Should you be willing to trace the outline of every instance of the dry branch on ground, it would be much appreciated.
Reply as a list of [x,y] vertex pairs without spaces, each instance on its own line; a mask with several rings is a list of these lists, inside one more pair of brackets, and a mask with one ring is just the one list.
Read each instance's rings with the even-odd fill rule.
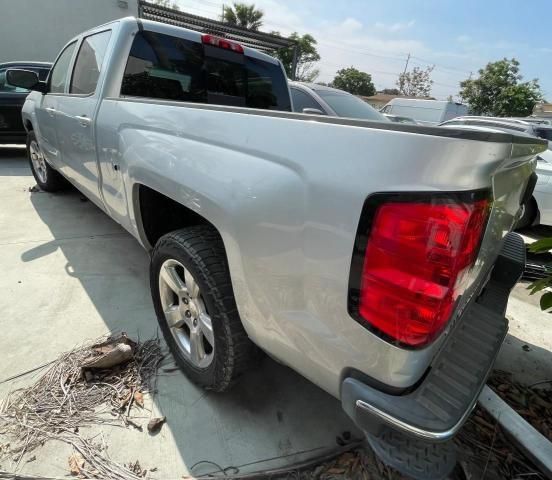
[[84,438],[80,432],[80,428],[96,425],[130,425],[140,427],[129,415],[133,404],[143,407],[143,395],[153,390],[158,367],[163,357],[158,339],[149,340],[142,343],[134,342],[123,333],[115,336],[103,337],[64,354],[51,364],[45,373],[30,387],[13,391],[4,400],[0,408],[0,430],[11,442],[0,453],[1,458],[11,458],[17,469],[24,455],[51,440],[58,440],[72,446],[73,452],[68,460],[68,468],[72,474],[83,477],[119,480],[138,479],[135,470],[120,465],[109,458],[103,437]]

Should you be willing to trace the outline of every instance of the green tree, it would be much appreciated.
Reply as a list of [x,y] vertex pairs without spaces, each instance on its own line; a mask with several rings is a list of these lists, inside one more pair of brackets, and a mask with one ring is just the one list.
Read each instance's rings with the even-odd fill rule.
[[[297,65],[295,79],[301,81],[312,82],[319,76],[319,71],[314,64],[321,59],[316,48],[317,41],[309,34],[299,35],[296,31],[288,37],[292,40],[296,42],[297,54]],[[284,67],[288,77],[292,79],[293,54],[294,47],[280,49],[274,52],[275,56],[280,59]],[[279,35],[279,32],[272,32],[272,34]]]
[[400,91],[396,88],[391,88],[393,89],[387,88],[385,89],[383,89],[380,93],[384,94],[393,95],[400,95]]
[[401,73],[397,82],[397,85],[401,94],[403,95],[419,97],[426,97],[430,95],[433,82],[430,77],[435,66],[428,66],[425,70],[415,66],[411,71]]
[[[550,291],[550,287],[552,287],[552,276],[547,266],[546,270],[547,276],[541,279],[536,280],[527,287],[530,291],[531,295],[544,291],[540,299],[540,306],[542,310],[552,313],[552,291]],[[532,253],[542,254],[548,254],[552,249],[552,238],[542,238],[527,246],[528,251]]]
[[373,85],[371,75],[365,72],[363,72],[351,66],[350,67],[339,70],[332,82],[333,87],[343,90],[355,95],[371,96],[375,94],[376,92],[375,86]]
[[233,6],[224,5],[223,10],[222,21],[229,24],[234,25],[256,31],[263,25],[262,19],[264,14],[263,10],[256,9],[254,4],[238,3],[233,3]]
[[479,69],[479,78],[463,80],[460,84],[461,89],[459,94],[462,99],[470,105],[471,112],[478,115],[505,116],[526,116],[531,113],[536,103],[543,98],[537,78],[526,83],[521,81],[523,77],[519,72],[519,62],[515,58],[509,59],[505,58],[498,61],[487,64],[485,68]]

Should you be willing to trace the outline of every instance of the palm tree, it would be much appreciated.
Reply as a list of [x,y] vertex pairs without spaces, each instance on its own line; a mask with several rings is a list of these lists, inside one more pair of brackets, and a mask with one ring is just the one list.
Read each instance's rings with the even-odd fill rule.
[[255,4],[248,5],[244,3],[234,3],[233,6],[223,6],[223,12],[222,21],[229,24],[234,25],[252,30],[258,30],[262,25],[262,19],[264,12],[255,8]]

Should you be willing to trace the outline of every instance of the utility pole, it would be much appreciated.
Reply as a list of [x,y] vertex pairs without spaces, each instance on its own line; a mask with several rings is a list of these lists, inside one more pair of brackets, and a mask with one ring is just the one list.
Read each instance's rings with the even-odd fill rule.
[[298,52],[297,53],[298,46],[296,43],[293,47],[293,54],[291,72],[291,78],[292,80],[296,80],[297,70],[297,64],[298,60],[297,56]]
[[406,73],[409,61],[411,56],[409,52],[408,54],[405,65],[403,73],[403,75]]
[[396,83],[398,84],[400,93],[404,95],[404,90],[403,85],[404,87],[404,82],[401,82],[401,76],[405,77],[404,76],[406,73],[411,55],[408,52],[408,54],[405,65],[402,75],[399,75],[399,81]]
[[221,20],[221,22],[224,22],[224,3],[222,3]]

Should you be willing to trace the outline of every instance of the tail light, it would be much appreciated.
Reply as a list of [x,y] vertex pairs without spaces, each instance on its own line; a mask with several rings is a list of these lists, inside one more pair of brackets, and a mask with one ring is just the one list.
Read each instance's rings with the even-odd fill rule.
[[457,299],[465,287],[464,279],[476,260],[489,212],[489,200],[478,193],[421,198],[412,195],[407,199],[392,195],[387,196],[368,212],[370,225],[364,225],[368,231],[362,232],[360,226],[357,241],[367,240],[364,246],[360,246],[361,258],[357,258],[357,268],[353,264],[351,281],[358,288],[351,290],[349,307],[352,314],[359,322],[381,334],[385,338],[406,347],[418,348],[428,344],[444,329],[451,316]]
[[244,50],[242,46],[238,43],[227,40],[223,38],[218,37],[208,34],[202,34],[202,43],[205,44],[225,49],[233,51],[237,53],[243,54]]

